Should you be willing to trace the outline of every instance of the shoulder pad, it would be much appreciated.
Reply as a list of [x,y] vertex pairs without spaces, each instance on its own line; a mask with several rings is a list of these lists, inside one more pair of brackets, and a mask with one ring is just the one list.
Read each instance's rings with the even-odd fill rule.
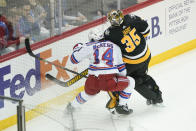
[[135,19],[136,17],[136,15],[132,14],[128,15],[131,17],[129,18]]
[[110,26],[109,28],[105,30],[104,35],[107,35],[107,37],[110,33]]
[[134,20],[142,20],[141,17],[137,16],[133,14],[127,15],[130,16],[128,17]]

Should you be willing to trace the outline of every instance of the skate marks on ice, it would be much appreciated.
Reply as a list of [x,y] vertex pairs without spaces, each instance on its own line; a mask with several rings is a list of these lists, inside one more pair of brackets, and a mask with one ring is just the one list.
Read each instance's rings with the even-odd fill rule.
[[[112,118],[116,126],[116,130],[114,131],[151,131],[151,129],[153,129],[148,126],[145,125],[148,124],[150,120],[148,122],[148,118],[150,118],[155,115],[158,116],[162,114],[165,110],[166,108],[165,104],[164,106],[151,105],[147,106],[148,105],[143,105],[141,110],[135,108],[139,108],[137,107],[133,107],[133,113],[127,116],[113,116]],[[146,118],[147,121],[143,121],[143,118]]]
[[[149,106],[142,104],[142,110],[134,112],[136,109],[133,108],[133,113],[127,116],[118,116],[120,117],[111,114],[105,107],[105,100],[107,100],[107,94],[101,93],[100,92],[99,96],[94,97],[94,98],[83,105],[80,109],[73,112],[73,118],[71,118],[71,114],[67,114],[67,118],[68,116],[72,122],[69,127],[74,123],[74,131],[150,131],[150,129],[147,129],[144,124],[137,121],[139,120],[135,121],[135,119],[140,119],[146,115],[160,114],[162,109],[163,108],[159,109],[159,107],[153,106]],[[139,107],[134,107],[137,108]]]
[[[37,109],[33,109],[36,107],[34,105],[26,104],[25,103],[25,107],[27,110],[31,110],[31,115],[34,115],[32,116],[26,116],[26,119],[36,116],[39,116],[42,122],[43,121],[53,121],[53,123],[57,123],[59,125],[65,129],[63,130],[70,130],[70,117],[65,116],[64,110],[65,106],[63,105],[64,106],[44,107],[40,106],[35,108]],[[27,126],[27,130],[28,128],[28,123],[26,124]],[[41,130],[41,125],[40,128],[39,130]],[[30,123],[29,128],[31,125]],[[34,119],[32,120],[31,121],[35,120]],[[42,123],[41,121],[40,125]],[[36,119],[38,118],[34,118]]]
[[[35,128],[33,125],[38,122],[35,121],[37,120],[41,124],[36,127],[37,131],[44,129],[46,129],[46,127],[43,128],[42,126],[49,123],[53,123],[55,127],[54,128],[49,128],[50,124],[47,129],[50,130],[57,128],[61,131],[133,131],[131,130],[138,131],[133,129],[143,128],[141,127],[143,126],[138,126],[138,124],[133,125],[130,121],[132,114],[128,115],[130,116],[125,116],[117,117],[117,119],[113,119],[112,115],[111,114],[105,107],[107,94],[105,94],[101,93],[100,95],[96,97],[91,101],[90,101],[83,105],[77,110],[71,114],[67,114],[65,111],[66,105],[56,106],[47,106],[47,108],[44,106],[36,107],[36,110],[34,110],[35,106],[31,105],[25,104],[26,109],[28,110],[32,110],[33,114],[35,115],[39,115],[39,117],[34,119],[33,119],[26,124],[28,130],[33,127]],[[143,131],[149,131],[147,130],[140,130]]]
[[[66,115],[70,117],[72,121],[72,125],[73,125],[74,122],[74,130],[72,126],[72,130],[77,131],[115,131],[115,126],[114,128],[111,120],[110,115],[110,113],[102,106],[104,105],[100,106],[97,104],[89,104],[87,103],[81,107],[80,108],[80,109],[75,110],[71,116],[71,113],[67,114],[66,112]],[[72,117],[74,118],[71,118]]]

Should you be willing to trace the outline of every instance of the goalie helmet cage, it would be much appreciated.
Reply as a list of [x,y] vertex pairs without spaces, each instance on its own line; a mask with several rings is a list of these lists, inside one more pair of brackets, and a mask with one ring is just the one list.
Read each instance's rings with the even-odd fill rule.
[[17,109],[17,131],[26,131],[25,115],[25,108],[22,103],[23,103],[23,100],[13,98],[9,97],[3,96],[0,95],[0,99],[6,100],[13,101],[18,103],[17,107],[16,111]]

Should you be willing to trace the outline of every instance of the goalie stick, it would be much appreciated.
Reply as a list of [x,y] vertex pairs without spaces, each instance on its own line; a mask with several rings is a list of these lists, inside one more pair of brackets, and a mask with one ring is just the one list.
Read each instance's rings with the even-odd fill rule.
[[68,81],[66,82],[64,82],[55,78],[55,77],[49,74],[45,74],[47,75],[45,77],[59,85],[63,87],[68,87],[75,83],[85,76],[86,79],[88,77],[86,76],[88,73],[88,69],[85,70],[80,73],[80,75],[77,75]]
[[83,75],[79,73],[64,67],[53,63],[36,55],[32,52],[30,45],[29,38],[26,38],[25,41],[25,46],[28,53],[28,54],[36,59],[37,59],[41,61],[43,61],[49,64],[53,65],[62,69],[70,72],[74,74],[81,75],[79,76],[86,77],[88,76],[82,76]]

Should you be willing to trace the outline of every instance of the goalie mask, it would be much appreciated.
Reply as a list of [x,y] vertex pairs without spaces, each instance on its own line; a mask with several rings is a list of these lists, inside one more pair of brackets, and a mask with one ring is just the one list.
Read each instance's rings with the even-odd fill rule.
[[89,41],[98,41],[104,39],[104,36],[103,31],[96,29],[92,30],[91,30],[88,35]]
[[113,10],[107,14],[107,19],[111,24],[113,26],[120,26],[120,24],[122,24],[124,16],[122,12],[123,11],[117,10]]

